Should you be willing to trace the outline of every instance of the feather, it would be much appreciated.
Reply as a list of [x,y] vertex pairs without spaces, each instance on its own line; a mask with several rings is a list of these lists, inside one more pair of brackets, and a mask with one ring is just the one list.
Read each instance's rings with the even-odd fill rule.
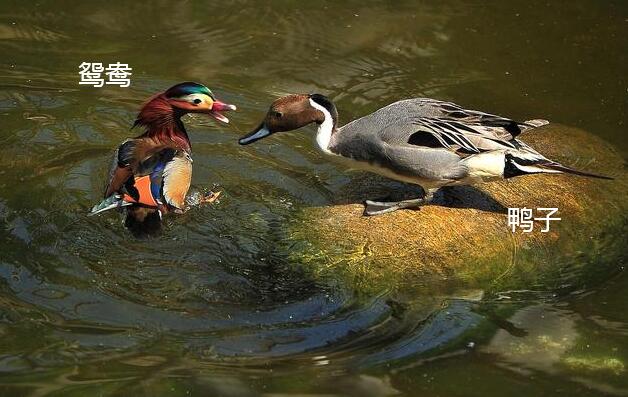
[[97,205],[94,206],[88,216],[92,216],[111,209],[120,208],[134,204],[130,202],[123,201],[122,196],[118,194],[113,194],[107,198]]
[[597,174],[589,173],[565,166],[557,162],[548,159],[531,149],[512,151],[505,154],[504,178],[508,178],[527,174],[546,173],[566,173],[595,178],[611,180],[615,178]]
[[180,152],[180,155],[173,157],[165,166],[163,173],[163,195],[166,202],[170,205],[180,210],[184,209],[185,205],[185,197],[189,188],[191,183],[192,167],[192,159],[186,152]]

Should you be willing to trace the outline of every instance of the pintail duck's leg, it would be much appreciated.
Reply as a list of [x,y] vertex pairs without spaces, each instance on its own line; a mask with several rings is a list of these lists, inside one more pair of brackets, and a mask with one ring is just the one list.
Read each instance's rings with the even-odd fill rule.
[[393,202],[381,202],[369,200],[365,200],[365,205],[364,216],[372,216],[379,215],[395,211],[401,209],[412,208],[416,208],[429,203],[432,201],[434,194],[438,189],[427,189],[424,197]]

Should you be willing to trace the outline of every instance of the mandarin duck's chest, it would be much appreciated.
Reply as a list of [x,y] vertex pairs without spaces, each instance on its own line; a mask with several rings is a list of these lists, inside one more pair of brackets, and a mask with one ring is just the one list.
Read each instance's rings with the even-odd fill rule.
[[129,178],[125,186],[126,193],[125,200],[148,206],[155,207],[166,204],[179,209],[183,209],[185,201],[191,182],[193,160],[190,151],[168,148],[158,152],[137,164],[133,178]]

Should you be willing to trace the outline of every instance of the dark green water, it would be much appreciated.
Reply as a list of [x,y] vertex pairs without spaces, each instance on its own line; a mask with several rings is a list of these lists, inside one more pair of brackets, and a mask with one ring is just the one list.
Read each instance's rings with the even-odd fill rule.
[[[370,2],[183,2],[21,2],[4,0],[0,6],[0,287],[0,396],[37,396],[338,395],[379,396],[392,395],[628,395],[628,315],[625,310],[628,275],[597,275],[602,283],[572,286],[570,295],[522,290],[479,300],[481,290],[442,296],[409,290],[362,294],[334,277],[318,277],[287,258],[285,226],[303,207],[329,204],[335,192],[354,178],[316,153],[307,134],[285,134],[244,149],[236,144],[236,137],[254,127],[272,100],[283,93],[320,91],[335,99],[344,122],[401,98],[425,95],[520,119],[540,117],[588,130],[626,151],[628,68],[628,2],[575,1],[565,2],[508,1]],[[185,119],[194,145],[194,187],[203,190],[217,185],[225,192],[220,204],[168,218],[161,238],[135,240],[124,229],[116,213],[87,219],[86,212],[100,197],[111,152],[127,135],[139,106],[150,95],[186,79],[205,83],[221,100],[239,105],[228,127],[198,117]],[[80,62],[129,63],[134,71],[131,88],[78,86]]]

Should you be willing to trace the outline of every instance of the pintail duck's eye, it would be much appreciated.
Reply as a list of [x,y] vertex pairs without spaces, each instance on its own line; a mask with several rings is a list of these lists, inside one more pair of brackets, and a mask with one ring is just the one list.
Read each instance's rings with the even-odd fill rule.
[[194,99],[193,102],[193,103],[197,105],[201,103],[202,101],[203,100],[196,98],[198,99]]

